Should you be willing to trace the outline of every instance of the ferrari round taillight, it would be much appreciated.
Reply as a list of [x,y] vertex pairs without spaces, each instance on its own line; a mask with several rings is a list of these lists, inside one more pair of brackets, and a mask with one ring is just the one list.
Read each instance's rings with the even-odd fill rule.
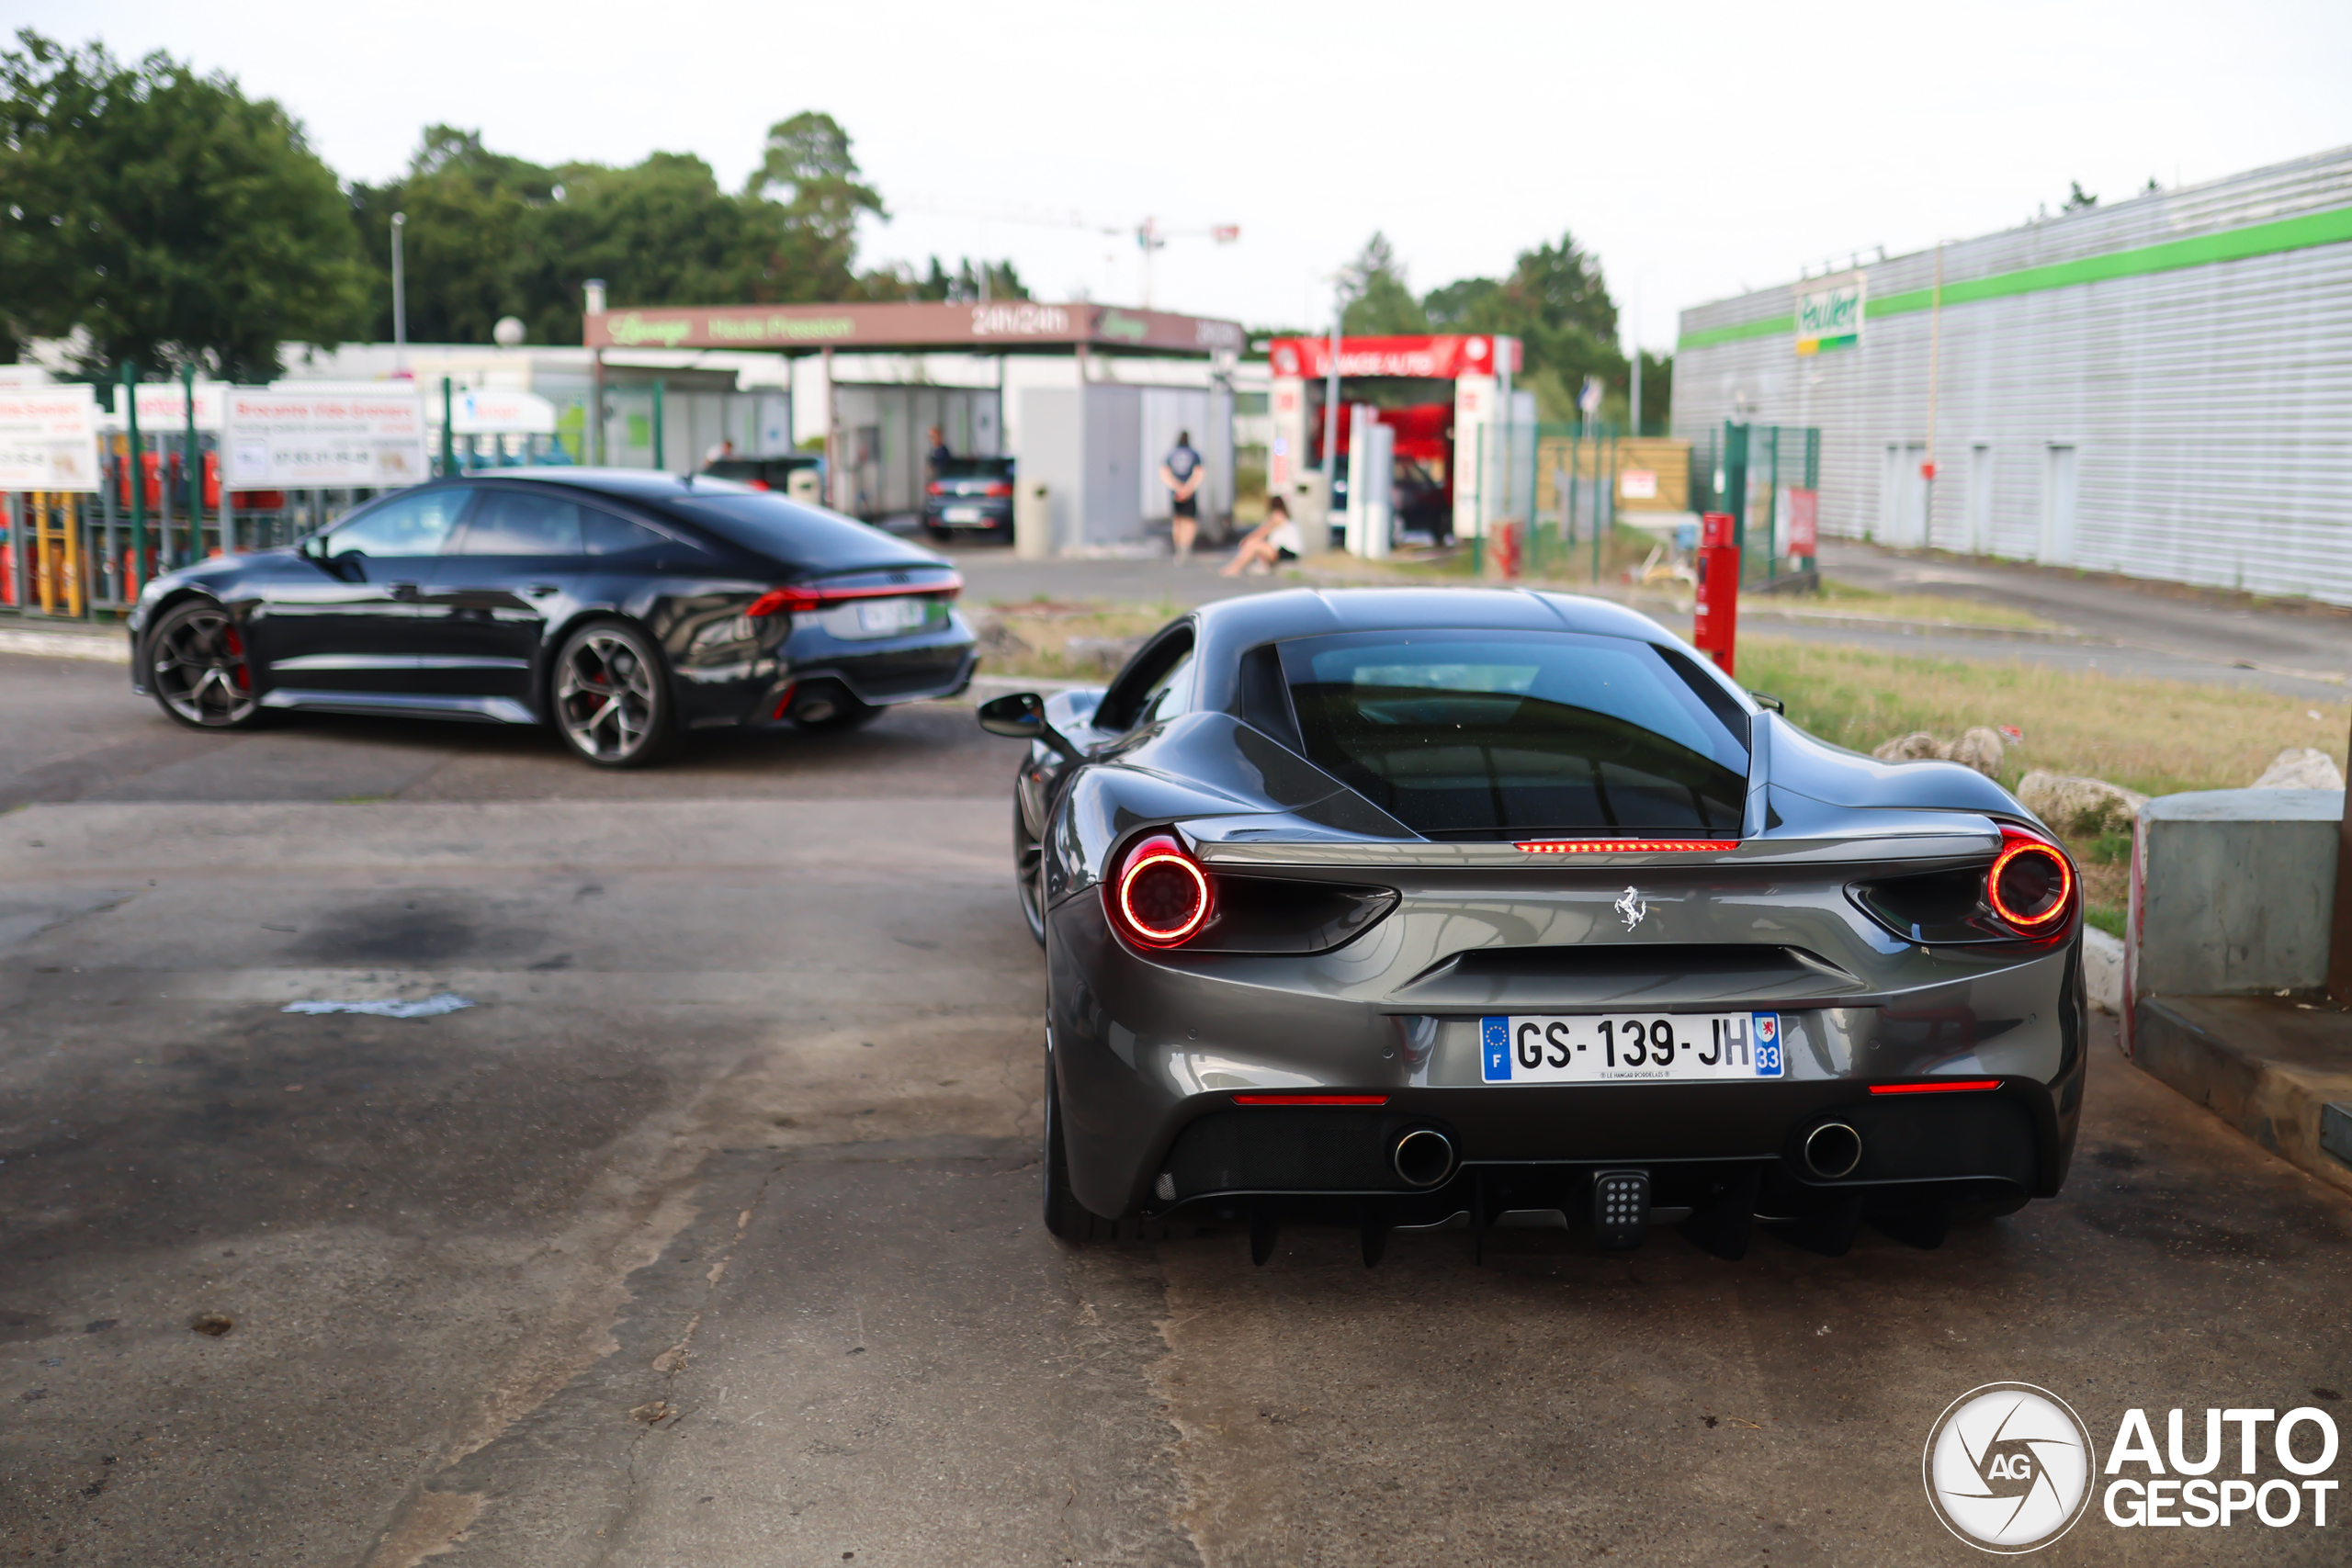
[[1211,901],[1210,885],[1199,865],[1173,837],[1159,833],[1142,840],[1130,850],[1111,889],[1110,904],[1116,922],[1129,939],[1146,946],[1170,947],[1181,944],[1199,931],[1209,917]]
[[2019,931],[2036,933],[2051,929],[2064,919],[2072,907],[2075,884],[2071,866],[2064,853],[2050,843],[2014,829],[2004,829],[2005,846],[1986,874],[1986,897],[1996,916]]

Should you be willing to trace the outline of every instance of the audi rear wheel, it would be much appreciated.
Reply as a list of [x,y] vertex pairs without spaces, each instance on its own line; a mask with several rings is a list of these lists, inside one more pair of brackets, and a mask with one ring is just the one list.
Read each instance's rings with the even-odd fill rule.
[[658,759],[667,748],[673,730],[673,716],[664,664],[650,639],[625,623],[595,622],[574,632],[562,646],[554,671],[551,705],[559,730],[576,754],[594,765],[615,768],[642,766]]
[[187,604],[165,615],[145,643],[150,685],[164,712],[175,720],[196,729],[220,730],[253,728],[264,716],[255,692],[252,666],[243,631],[224,608],[208,601]]

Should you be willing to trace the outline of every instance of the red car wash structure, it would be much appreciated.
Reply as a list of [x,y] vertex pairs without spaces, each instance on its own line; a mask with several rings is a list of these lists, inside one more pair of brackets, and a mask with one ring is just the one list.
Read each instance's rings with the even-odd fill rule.
[[[1521,345],[1516,338],[1471,333],[1339,338],[1336,367],[1341,414],[1336,422],[1336,453],[1342,458],[1351,453],[1355,422],[1346,404],[1369,405],[1369,421],[1385,428],[1393,440],[1395,511],[1397,526],[1445,536],[1476,537],[1481,531],[1480,491],[1486,431],[1512,416],[1512,378],[1521,367]],[[1269,455],[1269,492],[1296,496],[1324,464],[1325,409],[1333,373],[1332,340],[1326,337],[1275,338],[1269,346],[1272,435]]]

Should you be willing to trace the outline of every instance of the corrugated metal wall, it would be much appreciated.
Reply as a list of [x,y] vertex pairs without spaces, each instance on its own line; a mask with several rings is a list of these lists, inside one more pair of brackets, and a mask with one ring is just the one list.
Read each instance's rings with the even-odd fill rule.
[[[1791,331],[1681,348],[1675,369],[1673,431],[1699,441],[1727,418],[1823,429],[1820,525],[1827,533],[2352,604],[2352,243],[2335,243],[1886,315],[1869,314],[1860,345],[1799,358]],[[2352,148],[2205,185],[2143,197],[1942,248],[1943,286],[2352,206]],[[1682,312],[1684,337],[1791,315],[1801,285],[1771,288]],[[1866,266],[1870,303],[1933,285],[1938,257],[1926,251]],[[1917,474],[1928,446],[1930,339],[1939,321],[1932,507]]]

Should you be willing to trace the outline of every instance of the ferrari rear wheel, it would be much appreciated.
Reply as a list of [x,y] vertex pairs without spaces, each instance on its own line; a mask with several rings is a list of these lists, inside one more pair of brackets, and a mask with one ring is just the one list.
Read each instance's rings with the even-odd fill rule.
[[1016,797],[1013,803],[1013,841],[1015,852],[1016,895],[1025,924],[1032,937],[1042,948],[1046,942],[1043,875],[1044,855],[1042,843],[1029,831],[1021,801]]
[[1094,1214],[1080,1203],[1069,1187],[1067,1153],[1051,1051],[1046,1054],[1044,1123],[1043,1191],[1043,1218],[1046,1232],[1069,1246],[1117,1239],[1117,1223]]

